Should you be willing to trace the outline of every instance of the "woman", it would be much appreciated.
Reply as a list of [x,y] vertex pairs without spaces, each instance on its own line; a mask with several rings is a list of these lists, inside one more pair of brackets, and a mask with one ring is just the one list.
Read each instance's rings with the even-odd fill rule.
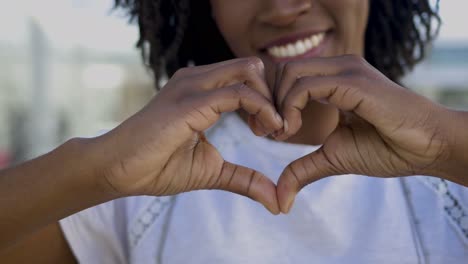
[[[425,49],[434,37],[432,23],[439,18],[427,1],[325,1],[313,0],[279,1],[270,0],[234,1],[213,0],[207,1],[117,1],[117,5],[127,8],[139,22],[143,55],[158,80],[164,70],[172,77],[153,100],[141,111],[105,135],[92,139],[75,139],[45,156],[3,173],[2,192],[18,200],[15,205],[1,203],[2,209],[12,211],[15,221],[5,221],[2,245],[12,247],[5,258],[15,261],[40,258],[58,262],[78,260],[83,263],[435,263],[465,263],[468,258],[468,196],[467,157],[468,139],[464,135],[468,125],[468,113],[446,109],[400,86],[397,81],[415,64],[423,58]],[[188,192],[200,189],[220,189],[247,196],[263,205],[270,213],[243,197],[219,191]],[[30,176],[43,166],[48,171],[38,179]],[[51,223],[85,208],[90,208],[60,221],[60,225]],[[40,253],[42,245],[57,245]],[[18,189],[29,195],[18,199]],[[190,62],[204,66],[185,67]],[[403,178],[412,175],[430,175],[438,178],[418,176]],[[27,240],[22,238],[41,228]],[[22,257],[21,250],[32,253]]]

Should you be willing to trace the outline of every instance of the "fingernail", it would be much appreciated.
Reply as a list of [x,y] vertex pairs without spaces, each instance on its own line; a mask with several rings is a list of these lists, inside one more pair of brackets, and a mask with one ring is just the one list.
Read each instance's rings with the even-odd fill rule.
[[284,128],[284,133],[287,133],[289,128],[287,120],[284,120],[283,126]]
[[280,123],[283,123],[283,120],[281,116],[277,113],[275,115],[276,120]]
[[261,124],[261,129],[262,135],[260,136],[264,137],[270,134],[270,133],[266,131],[265,127],[262,125]]
[[278,131],[273,132],[271,135],[273,138],[276,138],[278,133]]
[[283,134],[283,129],[279,129],[281,130],[276,131],[271,134],[272,137],[276,139],[278,137],[282,134]]
[[295,196],[293,195],[289,195],[288,199],[287,208],[285,214],[288,214],[290,211],[294,202],[295,198]]
[[329,104],[328,100],[324,99],[319,99],[318,102],[322,104],[328,105]]
[[264,205],[264,208],[270,212],[270,213],[274,215],[278,215],[282,212],[276,211],[275,211],[271,209]]

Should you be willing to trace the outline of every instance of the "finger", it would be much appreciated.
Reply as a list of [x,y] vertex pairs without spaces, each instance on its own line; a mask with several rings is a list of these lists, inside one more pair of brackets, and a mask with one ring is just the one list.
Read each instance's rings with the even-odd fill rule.
[[256,136],[264,136],[268,134],[266,131],[268,129],[265,129],[261,123],[262,122],[257,121],[257,120],[254,115],[249,115],[248,120],[248,124],[249,126]]
[[[239,83],[243,83],[259,92],[272,103],[272,95],[265,81],[264,65],[262,61],[255,57],[247,57],[214,64],[202,66],[197,71],[197,77],[190,77],[190,81],[202,90],[210,90],[217,89]],[[263,119],[257,119],[256,124],[252,123],[256,127],[250,126],[256,135],[267,134],[274,132],[275,131],[270,131],[267,124],[262,123]],[[260,128],[264,128],[264,132],[263,134]],[[276,117],[281,119],[280,114]]]
[[267,210],[276,215],[280,213],[276,192],[276,186],[272,181],[261,173],[249,168],[233,164],[225,161],[219,174],[218,181],[214,184],[213,188],[227,191],[239,194],[250,198],[262,204]]
[[176,76],[192,76],[201,74],[210,71],[214,69],[223,67],[240,62],[241,61],[245,61],[249,59],[250,58],[234,58],[236,59],[227,60],[210,64],[202,65],[192,66],[181,68],[173,75]]
[[231,86],[215,90],[199,95],[194,105],[195,110],[197,111],[188,117],[187,122],[193,130],[200,132],[204,131],[217,121],[220,115],[225,112],[231,112],[240,109],[244,110],[255,117],[255,119],[261,122],[268,133],[281,129],[283,124],[281,118],[272,104],[262,95],[257,91],[249,87],[243,83],[239,83]]
[[318,58],[306,59],[294,61],[281,65],[277,71],[277,80],[274,91],[277,105],[280,106],[283,99],[294,84],[298,78],[309,76],[320,76],[335,75],[343,71],[345,64],[342,57],[322,58]]
[[202,90],[210,90],[228,86],[238,83],[244,83],[261,93],[267,99],[272,102],[272,95],[265,81],[264,64],[259,58],[253,57],[243,58],[232,61],[232,63],[227,63],[218,67],[214,67],[210,66],[210,69],[202,72],[192,80],[200,86]]
[[336,76],[306,77],[299,78],[284,99],[282,103],[282,107],[281,111],[284,119],[288,124],[288,129],[278,138],[282,140],[293,135],[299,130],[302,123],[301,112],[310,100],[320,101],[324,101],[333,105],[343,111],[350,111],[364,118],[369,116],[369,111],[375,111],[376,107],[369,96],[366,88],[358,84],[355,79],[340,75]]
[[[259,130],[263,130],[263,134],[269,134],[282,128],[283,124],[282,119],[271,102],[264,97],[255,90],[244,84],[237,84],[222,90],[215,91],[215,95],[219,93],[221,97],[226,98],[225,104],[221,105],[219,100],[215,99],[215,104],[218,105],[221,111],[233,111],[238,109],[242,109],[249,113],[258,125]],[[216,98],[216,95],[213,97]]]
[[[263,63],[259,58],[253,57],[249,57],[230,61],[230,63],[212,65],[204,71],[199,74],[195,81],[203,90],[210,90],[231,85],[238,83],[245,83],[246,85],[262,94],[265,98],[273,104],[271,92],[266,83]],[[268,134],[275,131],[270,131],[268,125],[263,123],[263,119],[257,119],[258,125],[257,127],[251,127],[256,135],[259,135],[259,127],[267,128],[266,129],[263,134]]]
[[277,195],[280,208],[282,213],[289,213],[298,192],[307,185],[328,176],[337,175],[341,174],[341,170],[332,163],[329,156],[327,156],[322,147],[320,149],[293,162],[286,167],[280,177],[277,184]]
[[[333,76],[302,77],[296,81],[281,103],[281,112],[284,119],[289,125],[289,131],[281,136],[283,140],[297,132],[300,127],[300,112],[307,104],[310,100],[329,103],[341,110],[351,112],[370,123],[377,128],[391,131],[395,128],[395,124],[400,124],[402,117],[410,113],[414,113],[414,108],[416,104],[423,109],[430,109],[433,104],[431,101],[408,90],[392,82],[382,75],[355,74],[346,73]],[[423,118],[426,114],[423,110],[418,113]]]

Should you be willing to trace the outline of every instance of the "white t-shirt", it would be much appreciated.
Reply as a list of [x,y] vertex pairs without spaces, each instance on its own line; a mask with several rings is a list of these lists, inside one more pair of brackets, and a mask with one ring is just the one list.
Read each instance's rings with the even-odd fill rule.
[[[65,236],[80,263],[163,263],[250,263],[254,264],[325,263],[468,263],[468,188],[435,178],[419,176],[390,179],[382,179],[353,175],[328,177],[301,190],[289,215],[273,216],[260,205],[244,197],[223,191],[197,191],[170,197],[134,197],[119,199],[85,210],[60,221]],[[276,182],[284,167],[292,161],[316,149],[316,147],[278,142],[255,136],[237,114],[231,113],[225,115],[207,134],[210,142],[216,146],[226,160],[256,169],[271,177]]]

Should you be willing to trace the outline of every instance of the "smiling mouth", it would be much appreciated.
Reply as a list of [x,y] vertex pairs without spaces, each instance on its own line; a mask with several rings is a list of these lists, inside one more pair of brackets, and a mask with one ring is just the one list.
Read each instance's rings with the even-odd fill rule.
[[295,57],[300,56],[309,52],[313,50],[319,46],[323,41],[325,37],[326,32],[321,32],[312,35],[308,37],[289,43],[282,45],[278,45],[272,46],[267,49],[268,54],[274,58],[278,59],[282,59]]

